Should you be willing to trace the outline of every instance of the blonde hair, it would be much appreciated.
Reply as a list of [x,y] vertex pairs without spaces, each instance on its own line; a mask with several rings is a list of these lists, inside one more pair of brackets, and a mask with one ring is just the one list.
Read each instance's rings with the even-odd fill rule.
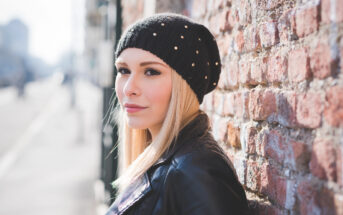
[[164,121],[157,137],[152,141],[148,129],[135,129],[128,127],[123,110],[120,106],[116,112],[116,120],[119,128],[118,132],[119,139],[118,143],[119,149],[119,178],[113,182],[113,185],[119,189],[119,194],[132,182],[146,172],[162,155],[169,147],[174,139],[176,138],[180,130],[199,114],[199,103],[195,94],[186,82],[178,73],[172,70],[171,74],[172,82],[172,93],[168,109]]

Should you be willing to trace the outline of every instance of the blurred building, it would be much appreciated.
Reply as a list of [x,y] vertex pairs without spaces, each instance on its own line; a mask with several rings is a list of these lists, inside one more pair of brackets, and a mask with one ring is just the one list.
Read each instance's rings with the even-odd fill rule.
[[31,81],[37,78],[51,74],[52,68],[45,63],[45,62],[38,58],[30,56],[28,51],[29,47],[29,29],[25,23],[18,19],[14,19],[9,21],[6,25],[0,26],[0,87],[15,85],[19,88],[23,88],[26,82]]

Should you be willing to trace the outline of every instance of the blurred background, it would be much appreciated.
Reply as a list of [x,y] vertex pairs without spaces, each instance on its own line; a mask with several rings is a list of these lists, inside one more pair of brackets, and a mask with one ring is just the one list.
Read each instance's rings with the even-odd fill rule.
[[[110,184],[116,178],[117,152],[114,148],[117,139],[115,126],[108,119],[111,99],[113,95],[113,87],[114,71],[112,54],[122,30],[130,23],[139,18],[158,12],[170,11],[187,14],[185,1],[164,1],[146,0],[128,1],[112,0],[18,0],[12,1],[0,0],[0,215],[36,214],[62,215],[75,214],[103,214],[114,200],[115,192]],[[124,3],[127,7],[126,11],[122,11]],[[126,17],[124,23],[122,16]]]

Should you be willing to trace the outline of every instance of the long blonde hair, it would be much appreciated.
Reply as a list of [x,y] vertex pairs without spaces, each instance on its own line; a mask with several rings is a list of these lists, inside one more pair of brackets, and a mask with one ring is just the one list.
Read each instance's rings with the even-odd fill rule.
[[125,117],[125,115],[121,107],[117,107],[117,110],[115,114],[118,127],[119,139],[118,144],[119,148],[119,178],[113,182],[113,185],[118,188],[120,193],[132,182],[146,172],[162,155],[169,147],[174,139],[176,138],[180,130],[193,119],[194,119],[199,112],[199,103],[195,94],[186,82],[178,73],[172,70],[171,74],[172,82],[172,93],[168,109],[160,131],[156,138],[152,141],[148,129],[133,129],[128,126]]

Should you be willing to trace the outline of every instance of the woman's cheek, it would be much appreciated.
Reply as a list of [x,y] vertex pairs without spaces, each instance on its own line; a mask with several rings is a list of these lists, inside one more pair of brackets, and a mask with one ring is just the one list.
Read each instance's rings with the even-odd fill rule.
[[118,76],[117,75],[115,82],[115,90],[117,97],[118,98],[120,103],[121,103],[123,95],[123,85],[124,87],[123,80]]

